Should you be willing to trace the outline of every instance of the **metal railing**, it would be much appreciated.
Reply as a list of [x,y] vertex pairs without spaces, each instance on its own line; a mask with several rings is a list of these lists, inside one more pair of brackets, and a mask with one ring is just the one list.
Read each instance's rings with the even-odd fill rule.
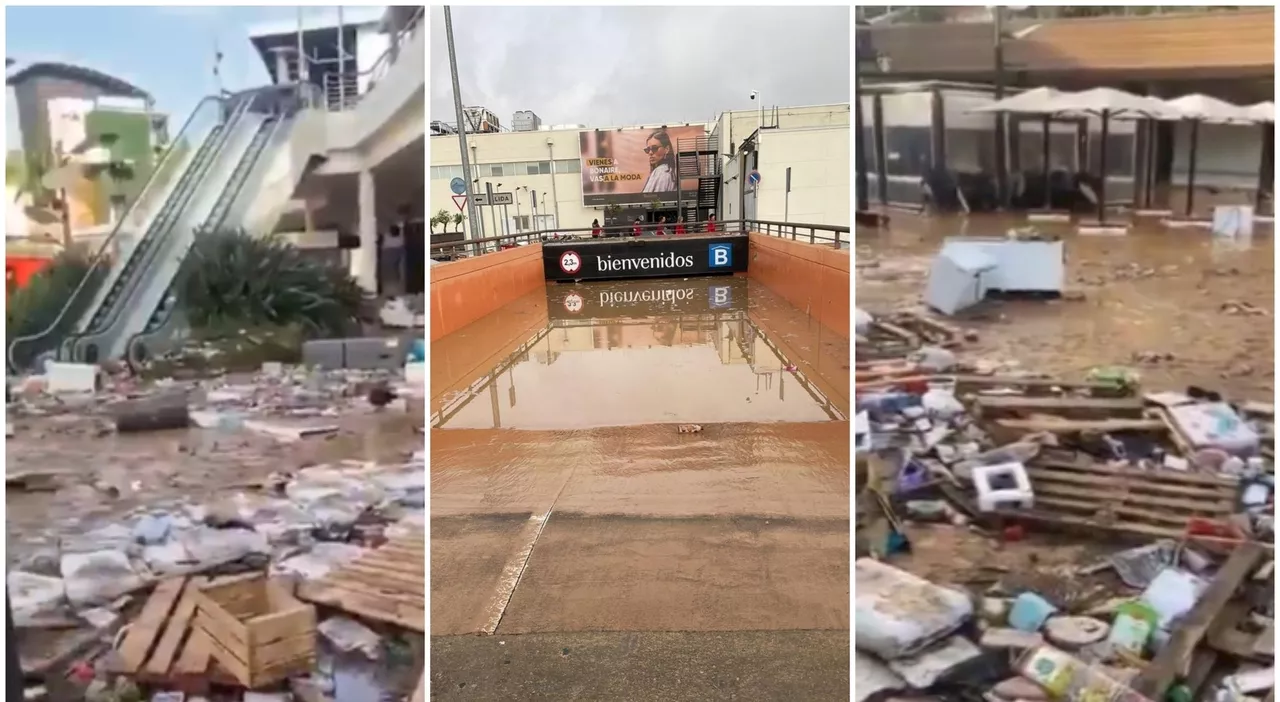
[[[851,242],[850,226],[777,222],[758,220],[731,220],[724,222],[715,222],[715,232],[707,231],[707,222],[684,223],[685,234],[674,234],[674,224],[641,223],[599,227],[599,238],[635,238],[638,225],[640,238],[676,237],[681,238],[708,237],[756,233],[839,249],[848,248]],[[438,261],[448,261],[477,256],[532,243],[594,239],[596,231],[591,227],[519,232],[484,238],[432,243],[429,248],[429,258]]]
[[[401,49],[417,32],[422,31],[426,24],[423,20],[425,13],[425,6],[419,6],[411,17],[390,39],[388,48],[366,70],[353,73],[340,71],[335,73],[325,73],[322,82],[325,107],[331,111],[344,111],[354,109],[364,94],[368,93],[396,62]],[[359,91],[362,79],[366,80],[367,86],[363,92]]]

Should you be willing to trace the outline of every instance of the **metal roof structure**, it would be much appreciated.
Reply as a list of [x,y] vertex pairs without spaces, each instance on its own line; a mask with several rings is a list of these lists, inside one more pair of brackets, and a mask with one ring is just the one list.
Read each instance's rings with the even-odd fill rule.
[[[90,68],[70,64],[50,62],[38,62],[27,65],[8,75],[6,79],[7,85],[14,86],[42,77],[58,78],[90,85],[114,96],[151,100],[149,93],[127,81]],[[16,62],[12,59],[7,59],[7,66],[11,66]]]

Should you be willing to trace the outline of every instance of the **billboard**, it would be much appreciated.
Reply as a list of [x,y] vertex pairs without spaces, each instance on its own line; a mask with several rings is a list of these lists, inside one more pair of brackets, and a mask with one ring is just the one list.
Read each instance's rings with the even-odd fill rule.
[[[584,206],[647,204],[656,199],[673,203],[677,200],[676,171],[676,156],[679,140],[706,136],[705,127],[700,126],[583,131],[580,135],[580,155]],[[683,200],[695,200],[697,191],[697,178],[685,178],[680,185]]]

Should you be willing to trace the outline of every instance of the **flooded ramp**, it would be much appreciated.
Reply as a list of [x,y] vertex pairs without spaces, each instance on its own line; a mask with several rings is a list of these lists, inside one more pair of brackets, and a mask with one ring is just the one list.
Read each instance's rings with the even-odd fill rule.
[[[433,343],[431,463],[432,636],[496,634],[509,644],[524,637],[550,636],[572,650],[602,631],[627,637],[679,631],[706,646],[736,645],[763,631],[772,640],[805,640],[806,656],[822,660],[848,651],[849,511],[848,339],[828,330],[755,280],[733,276],[554,284],[510,303],[488,316]],[[703,431],[682,434],[680,424],[699,424]],[[716,632],[733,632],[722,644]]]
[[844,419],[842,411],[785,359],[777,346],[748,316],[749,286],[745,278],[707,277],[703,278],[598,282],[573,285],[551,285],[546,288],[548,324],[490,370],[481,381],[446,401],[433,423],[437,428],[562,430],[666,423],[807,422]]

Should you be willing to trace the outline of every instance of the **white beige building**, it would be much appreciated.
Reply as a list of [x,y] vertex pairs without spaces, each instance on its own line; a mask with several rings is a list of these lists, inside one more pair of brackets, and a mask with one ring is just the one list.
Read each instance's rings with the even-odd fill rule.
[[[842,104],[725,112],[716,121],[702,124],[720,156],[718,217],[723,220],[745,218],[848,226],[850,219],[850,104]],[[552,128],[529,132],[472,133],[465,136],[473,169],[472,192],[485,193],[490,186],[494,192],[512,193],[512,205],[481,208],[482,235],[590,227],[593,220],[605,221],[604,205],[584,206],[581,150],[582,134],[589,131],[652,130],[686,126],[686,122],[618,127]],[[431,136],[428,217],[442,210],[451,215],[462,212],[450,186],[454,179],[464,179],[457,134]],[[646,207],[634,205],[620,217],[626,222],[645,211]],[[746,177],[753,169],[760,173],[759,188],[751,188]],[[786,168],[792,168],[790,197],[786,192]],[[662,203],[674,214],[675,202]],[[759,147],[754,146],[759,124]]]

